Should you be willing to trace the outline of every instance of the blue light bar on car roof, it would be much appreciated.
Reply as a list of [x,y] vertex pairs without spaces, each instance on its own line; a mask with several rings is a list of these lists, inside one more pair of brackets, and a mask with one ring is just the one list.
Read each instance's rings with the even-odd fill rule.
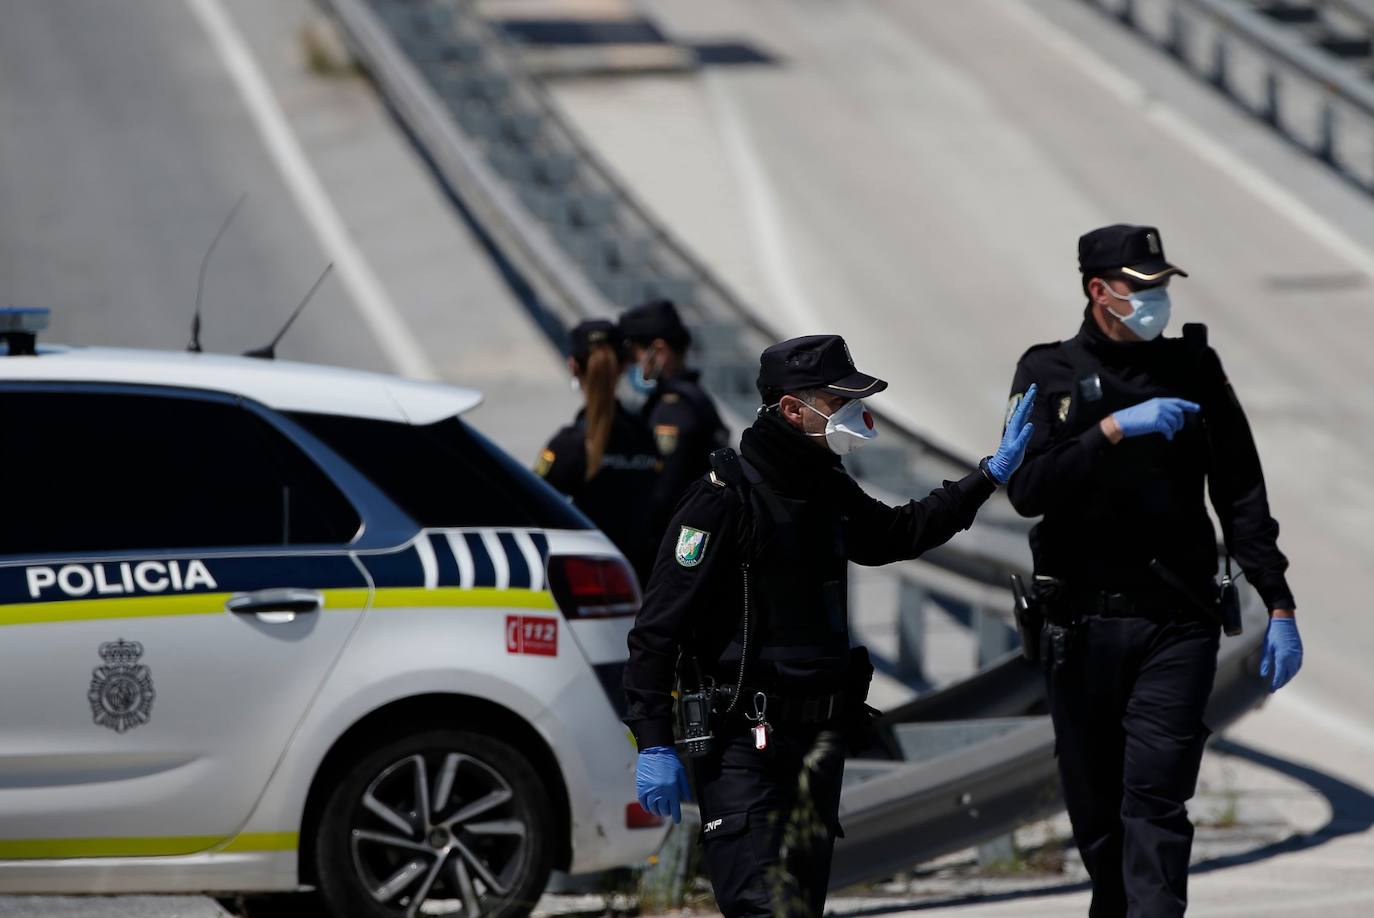
[[0,334],[7,333],[22,333],[33,334],[48,329],[51,312],[49,308],[29,307],[0,307]]
[[0,338],[7,346],[7,353],[12,356],[36,354],[36,334],[48,328],[51,312],[48,308],[25,307],[0,307]]

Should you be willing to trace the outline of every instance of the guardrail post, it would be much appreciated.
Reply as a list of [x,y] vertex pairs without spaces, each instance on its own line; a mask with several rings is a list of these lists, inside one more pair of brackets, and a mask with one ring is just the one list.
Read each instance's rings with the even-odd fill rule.
[[979,866],[984,868],[995,867],[1001,867],[1005,868],[1014,863],[1016,858],[1016,850],[1013,833],[995,838],[976,847],[976,855]]
[[898,647],[896,664],[897,676],[908,684],[925,684],[924,659],[925,615],[928,593],[913,579],[904,576],[899,578],[897,628]]
[[1172,56],[1181,61],[1186,61],[1187,57],[1188,31],[1188,22],[1179,5],[1175,3],[1169,10],[1167,37],[1165,41],[1165,49]]
[[1264,80],[1265,96],[1264,106],[1261,116],[1265,122],[1275,129],[1280,129],[1280,86],[1279,77],[1275,69],[1271,68],[1266,71]]
[[1321,161],[1333,167],[1337,165],[1335,152],[1336,142],[1336,113],[1334,105],[1329,98],[1323,101],[1320,114],[1318,148],[1315,153]]
[[973,623],[977,638],[977,665],[981,669],[1013,648],[1015,633],[998,613],[983,607],[977,607],[973,613]]
[[1210,82],[1223,93],[1230,95],[1228,67],[1229,49],[1229,44],[1224,32],[1218,31],[1214,39],[1210,78]]

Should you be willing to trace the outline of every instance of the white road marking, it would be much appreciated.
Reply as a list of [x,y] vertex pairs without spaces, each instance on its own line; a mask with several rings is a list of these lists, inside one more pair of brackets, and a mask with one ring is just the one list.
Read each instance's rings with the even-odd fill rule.
[[1268,704],[1278,708],[1306,723],[1316,726],[1370,752],[1374,752],[1374,731],[1366,724],[1332,709],[1329,705],[1319,702],[1300,690],[1285,686],[1269,699]]
[[1143,116],[1225,174],[1253,196],[1267,204],[1285,219],[1365,273],[1374,276],[1374,252],[1322,215],[1276,180],[1212,137],[1202,129],[1150,94],[1146,88],[1119,70],[1093,47],[1053,23],[1027,3],[997,3],[996,10],[1012,18],[1057,52],[1060,59],[1072,62],[1088,77],[1126,104],[1140,110]]
[[464,589],[471,589],[475,582],[475,563],[467,542],[462,533],[449,531],[445,534],[458,566],[460,577],[460,587]]
[[328,257],[335,263],[340,277],[363,318],[392,366],[403,375],[425,379],[438,379],[437,372],[350,235],[295,137],[266,79],[246,43],[218,0],[186,0],[188,7],[203,26],[241,96],[269,152]]

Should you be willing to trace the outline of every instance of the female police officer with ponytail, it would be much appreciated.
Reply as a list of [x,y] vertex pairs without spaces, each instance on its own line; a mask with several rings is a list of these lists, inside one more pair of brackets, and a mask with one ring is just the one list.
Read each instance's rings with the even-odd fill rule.
[[660,533],[651,531],[654,514],[645,511],[654,496],[661,466],[654,440],[640,420],[621,405],[614,394],[624,366],[622,340],[615,324],[606,320],[587,320],[570,330],[569,369],[586,399],[573,424],[559,430],[540,455],[534,471],[570,498],[625,555],[642,583],[646,581]]

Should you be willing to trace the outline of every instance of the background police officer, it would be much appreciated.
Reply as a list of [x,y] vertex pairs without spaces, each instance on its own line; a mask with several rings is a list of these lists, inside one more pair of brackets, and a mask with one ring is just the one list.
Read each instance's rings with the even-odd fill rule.
[[1020,422],[1034,403],[1030,397],[1012,421],[1000,449],[964,478],[895,509],[869,497],[845,471],[840,457],[875,438],[874,422],[860,398],[883,390],[887,383],[857,371],[842,338],[814,335],[777,344],[762,353],[758,385],[765,407],[742,438],[740,454],[724,450],[712,457],[712,472],[689,487],[662,542],[641,611],[629,636],[630,656],[625,679],[631,727],[640,750],[636,776],[639,799],[648,810],[677,819],[687,777],[675,751],[671,693],[681,654],[683,691],[715,686],[714,742],[708,755],[693,759],[703,823],[704,863],[724,915],[820,914],[828,882],[843,764],[837,732],[861,714],[872,669],[862,648],[851,653],[847,611],[847,563],[877,565],[916,557],[971,525],[977,510],[1019,463],[1031,430]]
[[655,440],[663,464],[655,504],[660,516],[657,524],[663,525],[688,486],[707,472],[710,452],[726,445],[728,434],[711,398],[699,383],[699,374],[685,365],[685,355],[692,339],[671,301],[654,301],[631,308],[620,317],[619,326],[633,362],[631,383],[648,395],[641,416]]
[[1093,881],[1092,916],[1166,916],[1183,914],[1193,829],[1184,806],[1194,791],[1207,730],[1202,720],[1214,676],[1220,626],[1150,567],[1156,559],[1184,589],[1211,602],[1216,595],[1217,541],[1203,501],[1204,482],[1221,525],[1226,546],[1272,611],[1261,671],[1275,691],[1295,674],[1303,659],[1275,521],[1270,514],[1260,463],[1246,418],[1202,329],[1185,329],[1184,338],[1160,338],[1170,316],[1169,281],[1187,274],[1165,260],[1160,234],[1154,227],[1115,225],[1091,231],[1079,240],[1080,270],[1088,304],[1079,334],[1067,341],[1032,348],[1021,358],[1012,387],[1013,405],[1033,385],[1040,392],[1027,459],[1009,484],[1008,495],[1019,513],[1044,517],[1030,534],[1036,573],[1059,581],[1037,581],[1051,621],[1067,625],[1060,651],[1048,654],[1048,685],[1064,793],[1078,847]]
[[541,453],[534,470],[550,484],[568,496],[615,543],[636,570],[642,584],[646,581],[661,532],[655,530],[643,508],[653,499],[658,478],[659,460],[654,444],[639,418],[622,407],[614,393],[623,368],[623,343],[615,324],[607,320],[588,320],[571,329],[568,367],[583,393],[585,402],[573,424],[560,429]]

